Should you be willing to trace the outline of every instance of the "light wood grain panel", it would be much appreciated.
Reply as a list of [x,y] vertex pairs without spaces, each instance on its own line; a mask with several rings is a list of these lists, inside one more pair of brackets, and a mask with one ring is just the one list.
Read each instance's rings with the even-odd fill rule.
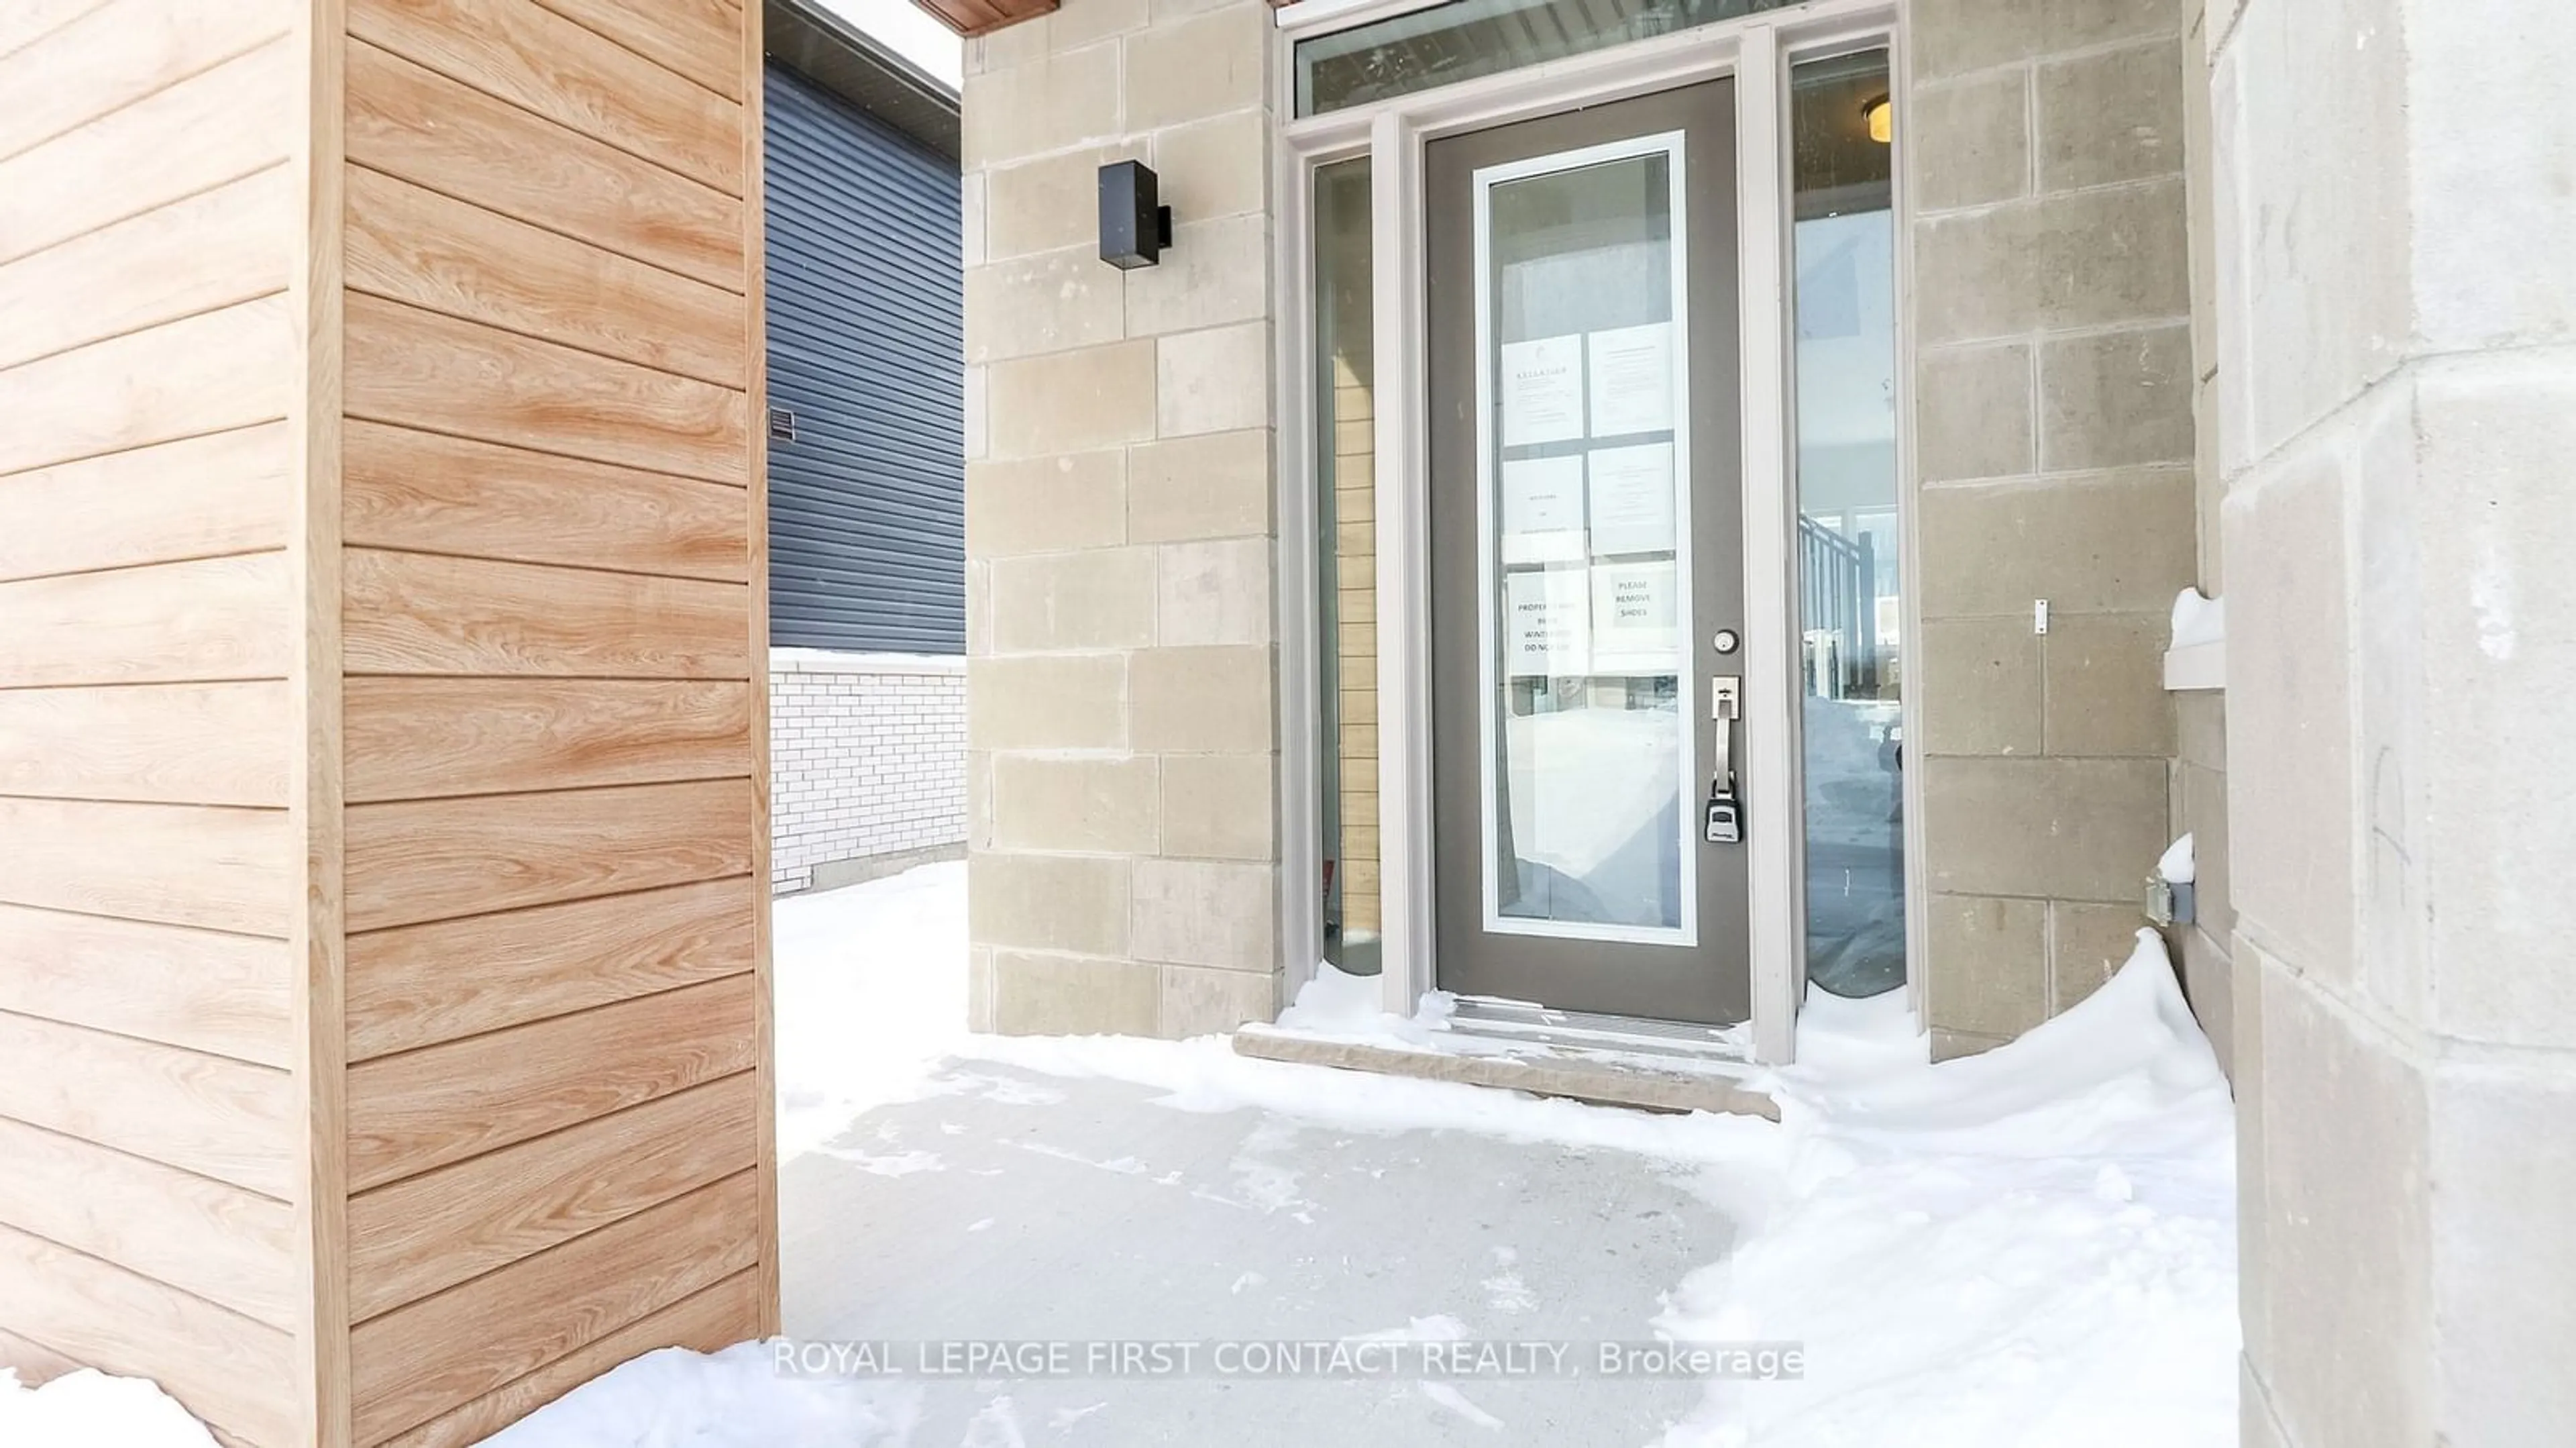
[[347,53],[349,94],[347,157],[356,163],[734,292],[742,288],[741,202],[732,196],[544,120],[366,43],[352,41]]
[[[354,678],[347,682],[344,703],[346,797],[354,803],[749,776],[749,683],[609,680]],[[7,779],[7,696],[0,693],[0,783]]]
[[0,1115],[123,1151],[284,1201],[293,1193],[296,1118],[292,1078],[284,1072],[224,1058],[0,1012],[0,1059],[11,1064],[0,1076]]
[[743,585],[353,548],[346,554],[343,617],[346,668],[351,674],[746,679],[750,669],[741,625],[749,594]]
[[284,296],[270,296],[95,343],[0,371],[0,417],[44,419],[44,426],[0,428],[0,475],[285,417],[295,354],[291,313]]
[[[758,899],[753,929],[760,1092],[755,1126],[759,1212],[755,1222],[760,1258],[755,1274],[758,1332],[765,1336],[781,1332],[782,1300],[779,1254],[779,1160],[776,1125],[779,1083],[776,1049],[772,900],[765,891]],[[743,73],[751,79],[743,136],[748,184],[745,208],[747,399],[754,416],[767,416],[765,86],[765,7],[746,5],[739,54]],[[753,595],[746,619],[755,679],[767,676],[770,634],[769,477],[768,433],[764,426],[752,428],[748,472]],[[768,690],[754,695],[751,735],[756,753],[751,778],[755,792],[754,878],[771,879],[773,850],[771,737]]]
[[296,852],[283,812],[237,808],[0,797],[0,902],[283,938],[299,892],[292,860]]
[[[356,421],[345,429],[345,540],[355,545],[736,582],[747,578],[745,490],[716,483],[664,476],[426,432]],[[0,508],[6,508],[5,485],[0,485]]]
[[369,1443],[410,1428],[495,1390],[749,1266],[754,1239],[742,1223],[758,1207],[754,1184],[745,1172],[424,1301],[359,1325],[352,1337],[352,1364],[358,1441]]
[[740,485],[746,480],[746,413],[742,393],[373,297],[351,295],[346,302],[346,401],[351,416],[618,465]]
[[283,553],[263,553],[0,583],[0,620],[6,620],[7,647],[0,650],[0,688],[238,680],[283,677],[292,636]]
[[727,0],[674,0],[650,6],[637,6],[629,0],[542,0],[546,7],[727,98],[741,100],[744,90],[739,57],[743,12]]
[[12,4],[0,7],[0,56],[11,55],[98,6],[103,0],[13,0]]
[[235,0],[221,5],[170,5],[164,0],[112,0],[0,60],[0,95],[10,96],[10,105],[0,109],[0,158],[11,156],[153,94],[287,33],[290,11],[280,0]]
[[747,876],[353,935],[347,945],[348,1056],[354,1061],[457,1039],[749,971],[752,919],[763,884]]
[[287,539],[290,499],[288,432],[282,422],[184,439],[0,478],[0,581],[79,573],[282,548]]
[[752,1063],[752,987],[748,976],[737,976],[358,1064],[348,1070],[348,1150],[351,1190],[362,1191],[537,1136],[748,1068]]
[[345,813],[348,928],[354,932],[747,874],[754,816],[748,780],[619,787],[530,795],[353,805]]
[[287,801],[287,754],[294,720],[293,702],[283,681],[0,690],[0,795],[283,808]]
[[301,1443],[292,1406],[292,1336],[164,1284],[0,1224],[0,1303],[7,1303],[11,1328],[82,1364],[120,1375],[153,1378],[190,1413],[227,1432],[261,1444]]
[[163,1282],[280,1329],[292,1330],[297,1317],[294,1214],[286,1203],[83,1140],[0,1117],[0,1160],[9,1164],[0,1177],[0,1222]]
[[530,0],[349,0],[350,33],[481,92],[524,108],[594,140],[669,168],[733,196],[742,194],[741,107]]
[[347,273],[350,287],[363,292],[726,387],[740,388],[744,376],[741,296],[359,167],[348,171]]
[[753,1166],[754,1077],[745,1071],[362,1194],[348,1204],[352,1319],[362,1322]]
[[285,167],[271,167],[248,177],[83,235],[0,268],[0,313],[13,324],[0,332],[0,368],[282,291],[288,284],[294,211]]
[[557,678],[744,678],[751,673],[741,626],[747,591],[737,582],[711,582],[420,554],[350,548],[345,564],[343,628],[352,675],[552,675]]
[[60,1021],[283,1069],[290,1065],[290,961],[284,941],[0,904],[0,1010]]
[[741,1271],[602,1337],[429,1422],[388,1440],[383,1448],[468,1448],[617,1366],[658,1348],[679,1347],[707,1354],[761,1335],[754,1273]]
[[[0,163],[0,262],[5,262],[280,162],[290,155],[295,125],[285,100],[300,56],[282,39],[260,47]],[[57,305],[79,306],[80,297],[58,299]]]

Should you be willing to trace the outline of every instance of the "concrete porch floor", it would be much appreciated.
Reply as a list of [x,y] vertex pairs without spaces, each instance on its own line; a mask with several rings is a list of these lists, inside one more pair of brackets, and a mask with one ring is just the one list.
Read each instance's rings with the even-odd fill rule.
[[[941,1066],[934,1096],[872,1108],[825,1147],[785,1162],[780,1186],[786,1330],[799,1339],[1207,1340],[1458,1334],[1471,1339],[1647,1340],[1663,1293],[1732,1244],[1734,1224],[1687,1189],[1683,1167],[1621,1152],[1513,1142],[1441,1129],[1366,1133],[1304,1123],[1254,1108],[1200,1114],[1156,1103],[1159,1090],[1112,1080],[1045,1076],[971,1060]],[[1641,1444],[1700,1401],[1700,1383],[1664,1380],[1263,1381],[1202,1376],[1189,1379],[922,1379],[914,1444]]]

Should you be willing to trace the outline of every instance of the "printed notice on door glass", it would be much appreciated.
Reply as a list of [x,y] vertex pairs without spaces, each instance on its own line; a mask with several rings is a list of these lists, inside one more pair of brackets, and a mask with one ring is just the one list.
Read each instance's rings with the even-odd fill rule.
[[1503,462],[1502,467],[1503,520],[1502,559],[1507,564],[1583,561],[1585,555],[1584,458],[1577,455]]
[[1669,430],[1673,427],[1672,324],[1655,324],[1593,332],[1587,338],[1591,401],[1591,437],[1610,437]]
[[1583,437],[1583,338],[1579,333],[1505,344],[1500,349],[1500,383],[1502,414],[1502,445],[1508,447],[1573,440]]
[[1513,677],[1557,677],[1587,673],[1589,591],[1586,570],[1577,568],[1523,571],[1506,574],[1505,601],[1508,674]]
[[1666,442],[1595,450],[1588,454],[1590,543],[1595,555],[1674,551],[1677,544],[1672,444]]
[[1676,674],[1679,654],[1677,568],[1673,561],[1602,563],[1592,567],[1591,672],[1597,675]]

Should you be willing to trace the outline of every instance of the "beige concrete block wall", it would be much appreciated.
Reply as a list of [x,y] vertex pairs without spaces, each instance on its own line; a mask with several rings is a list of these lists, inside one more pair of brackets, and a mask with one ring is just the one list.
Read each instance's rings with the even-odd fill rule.
[[2219,447],[2230,630],[2226,717],[2240,1142],[2245,1442],[2287,1448],[2367,1448],[2434,1443],[2520,1448],[2576,1442],[2576,1383],[2559,1362],[2576,1333],[2576,1242],[2566,1204],[2576,1198],[2576,890],[2576,816],[2565,804],[2576,748],[2564,716],[2576,678],[2576,596],[2563,579],[2576,539],[2567,460],[2576,454],[2576,278],[2563,239],[2576,231],[2576,123],[2563,98],[2576,63],[2576,10],[2495,0],[2433,9],[2396,0],[2211,0],[2203,50],[2210,72]]
[[[1189,1035],[1274,1015],[1279,987],[1271,280],[1269,8],[1256,0],[1070,0],[1058,11],[969,43],[964,97],[968,442],[970,1016],[978,1030]],[[1129,157],[1155,167],[1177,228],[1161,266],[1123,273],[1097,259],[1096,169]]]
[[[2169,838],[2176,719],[2160,673],[2172,597],[2197,578],[2192,347],[2181,19],[2175,6],[2138,0],[1923,0],[1910,11],[1909,181],[1912,197],[1914,392],[1921,635],[1911,673],[1924,703],[1913,767],[1921,771],[1929,900],[1923,999],[1939,1053],[1984,1050],[2083,999],[2127,956],[2144,881]],[[2048,633],[2034,630],[2034,603],[2048,603]]]

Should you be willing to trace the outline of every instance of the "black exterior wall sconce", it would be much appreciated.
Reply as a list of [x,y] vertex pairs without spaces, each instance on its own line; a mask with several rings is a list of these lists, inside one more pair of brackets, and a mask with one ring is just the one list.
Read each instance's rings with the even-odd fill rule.
[[1157,265],[1161,250],[1172,244],[1172,215],[1170,207],[1159,204],[1157,174],[1138,161],[1130,160],[1103,165],[1099,170],[1100,255],[1103,260],[1123,270]]

